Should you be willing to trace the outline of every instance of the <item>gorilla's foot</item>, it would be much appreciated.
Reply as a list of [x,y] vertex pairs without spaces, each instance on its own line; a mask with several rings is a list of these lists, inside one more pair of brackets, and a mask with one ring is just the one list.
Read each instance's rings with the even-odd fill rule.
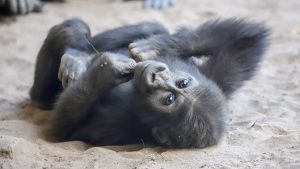
[[88,66],[90,62],[94,56],[93,54],[89,54],[85,52],[82,52],[78,50],[74,49],[68,49],[64,55],[62,56],[59,69],[58,76],[58,77],[62,83],[62,85],[65,89],[69,83],[73,82],[79,78],[84,72],[86,72]]
[[156,56],[157,58],[157,51],[156,51],[154,46],[146,40],[138,40],[140,41],[135,41],[135,42],[130,44],[129,46],[129,50],[131,54],[133,59],[137,61],[142,61],[154,59]]

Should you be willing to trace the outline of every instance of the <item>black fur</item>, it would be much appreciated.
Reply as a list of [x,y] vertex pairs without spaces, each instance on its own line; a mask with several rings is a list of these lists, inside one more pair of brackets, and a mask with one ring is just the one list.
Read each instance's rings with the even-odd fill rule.
[[82,21],[78,19],[71,19],[73,20],[68,20],[61,24],[57,25],[50,29],[49,34],[45,40],[44,44],[41,48],[38,55],[36,63],[34,81],[33,87],[31,88],[30,95],[33,103],[42,108],[46,109],[50,109],[55,101],[57,94],[61,92],[62,88],[61,83],[57,77],[58,73],[58,69],[60,64],[61,57],[69,47],[70,48],[86,49],[86,42],[90,37],[90,30],[88,26]]
[[[67,21],[52,28],[47,37],[38,56],[34,83],[30,93],[34,103],[43,108],[51,108],[56,97],[63,89],[57,77],[58,69],[62,55],[70,48],[86,52],[87,55],[95,55],[93,60],[87,71],[75,82],[69,84],[58,99],[53,111],[50,125],[54,136],[60,140],[82,140],[95,145],[120,144],[135,143],[141,140],[150,143],[156,143],[164,146],[185,148],[210,146],[218,143],[224,130],[224,122],[228,109],[226,103],[228,99],[244,82],[252,77],[262,56],[268,44],[268,30],[262,25],[237,19],[220,20],[208,22],[195,29],[183,28],[171,36],[159,23],[145,23],[113,29],[90,38],[90,31],[86,24],[76,18]],[[178,71],[184,72],[195,78],[196,83],[191,79],[192,86],[185,89],[177,89],[181,94],[176,94],[177,100],[175,106],[167,106],[161,105],[159,93],[169,93],[174,90],[168,87],[161,88],[168,81],[156,80],[151,84],[146,86],[138,81],[141,77],[146,78],[151,75],[155,78],[165,77],[170,78],[183,76]],[[112,75],[113,72],[118,72],[119,66],[105,65],[106,61],[119,63],[113,58],[123,58],[125,54],[129,56],[136,55],[130,47],[130,53],[124,52],[131,42],[135,42],[134,48],[142,55],[152,50],[156,52],[152,62],[141,61],[135,69],[133,80],[129,75],[133,73]],[[201,65],[189,61],[192,56],[200,58],[204,56],[209,59]],[[140,77],[138,73],[147,68],[151,70],[152,74],[142,73]],[[94,54],[94,49],[98,50],[100,54]],[[177,83],[176,78],[170,85]],[[86,41],[91,41],[94,48]],[[118,54],[103,53],[108,51]],[[154,96],[159,98],[150,100]]]

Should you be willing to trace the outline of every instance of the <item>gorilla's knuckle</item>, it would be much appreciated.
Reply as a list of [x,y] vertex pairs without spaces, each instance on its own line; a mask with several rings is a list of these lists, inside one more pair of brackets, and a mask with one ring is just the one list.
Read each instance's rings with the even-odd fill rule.
[[131,49],[132,54],[135,54],[136,55],[140,53],[142,51],[138,48],[136,47]]
[[130,49],[134,48],[138,45],[134,42],[132,43],[130,43],[128,47]]

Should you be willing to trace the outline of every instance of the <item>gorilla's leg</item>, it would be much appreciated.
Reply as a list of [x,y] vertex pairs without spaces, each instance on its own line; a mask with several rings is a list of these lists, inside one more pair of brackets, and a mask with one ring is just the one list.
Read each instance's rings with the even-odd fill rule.
[[88,25],[82,21],[78,19],[71,19],[52,27],[39,52],[36,63],[34,79],[34,82],[30,92],[30,96],[33,103],[40,108],[49,109],[51,108],[55,100],[56,95],[62,90],[62,85],[58,78],[58,74],[61,58],[68,48],[72,48],[80,50],[87,50],[86,45],[87,39],[91,38],[90,37],[90,31]]
[[[62,140],[83,139],[84,135],[94,135],[88,140],[90,141],[97,136],[101,137],[108,133],[113,132],[109,128],[120,130],[117,126],[119,121],[120,123],[124,120],[114,114],[117,112],[108,112],[104,105],[100,111],[96,107],[101,108],[101,104],[105,105],[107,94],[110,90],[121,83],[128,81],[136,65],[134,60],[122,55],[110,53],[105,53],[100,56],[95,57],[94,61],[86,72],[80,78],[80,79],[68,87],[61,95],[54,109],[51,119],[51,126],[52,130],[51,132],[55,138]],[[109,116],[117,116],[114,118],[107,119],[102,113],[109,113]],[[93,114],[98,114],[102,117],[95,120],[92,118]],[[104,126],[95,130],[93,126],[98,124]],[[92,121],[97,124],[90,124],[90,119]],[[84,129],[87,133],[81,133]],[[108,125],[112,122],[112,126]],[[115,124],[114,121],[118,121]],[[119,137],[117,134],[115,137]]]
[[68,48],[61,58],[58,75],[58,79],[61,81],[63,88],[67,87],[69,83],[73,82],[76,80],[85,72],[92,61],[96,54],[90,53],[89,52],[85,50],[81,51],[80,49]]

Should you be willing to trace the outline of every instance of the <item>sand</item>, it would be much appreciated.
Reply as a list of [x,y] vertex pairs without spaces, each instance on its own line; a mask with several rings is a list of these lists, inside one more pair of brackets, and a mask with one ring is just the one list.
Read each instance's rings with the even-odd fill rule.
[[[11,168],[20,169],[35,168],[39,169],[78,168],[82,169],[99,168],[130,168],[135,169],[160,168],[210,168],[264,168],[300,168],[300,21],[300,0],[254,0],[250,1],[238,0],[179,0],[176,7],[163,11],[142,9],[140,2],[119,3],[106,0],[69,0],[68,4],[59,4],[51,3],[46,5],[43,13],[17,17],[13,19],[3,19],[0,22],[0,168],[6,169]],[[49,112],[41,111],[30,106],[28,92],[32,84],[35,59],[38,51],[50,27],[70,17],[79,17],[85,20],[91,27],[93,34],[118,26],[143,21],[161,21],[172,31],[183,25],[194,27],[210,19],[234,17],[246,17],[252,20],[264,23],[272,29],[271,46],[266,55],[256,76],[237,92],[230,102],[231,111],[228,116],[227,129],[224,137],[219,145],[203,149],[181,150],[166,149],[159,147],[145,147],[141,144],[137,145],[93,147],[81,142],[73,142],[55,143],[47,141],[42,133]]]

